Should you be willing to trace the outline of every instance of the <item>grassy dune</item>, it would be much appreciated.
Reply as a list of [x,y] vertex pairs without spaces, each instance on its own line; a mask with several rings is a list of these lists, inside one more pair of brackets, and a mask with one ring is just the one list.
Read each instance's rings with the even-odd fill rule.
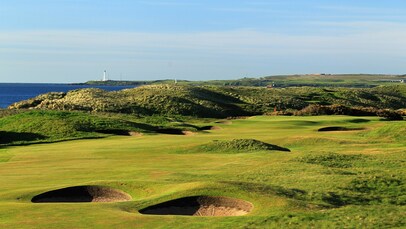
[[[376,114],[379,109],[404,109],[406,105],[406,85],[383,86],[365,89],[343,88],[332,88],[298,87],[268,89],[263,87],[230,87],[208,86],[154,85],[148,85],[141,87],[119,91],[109,92],[98,89],[88,89],[76,90],[66,93],[49,93],[24,101],[13,104],[9,108],[18,109],[30,108],[41,109],[122,113],[142,116],[149,115],[176,115],[200,117],[222,118],[239,116],[260,115],[274,112],[274,108],[280,112],[292,114],[311,105],[335,105],[344,106],[344,110],[351,108],[359,108],[370,109],[369,113]],[[354,115],[354,111],[336,111],[325,114],[337,114]],[[363,115],[367,115],[365,111]]]
[[[234,120],[230,123],[200,123],[194,120],[196,126],[210,125],[222,127],[215,130],[200,131],[196,134],[187,136],[158,134],[139,136],[112,136],[105,138],[23,146],[0,147],[0,227],[5,228],[199,228],[361,228],[401,228],[406,226],[406,184],[404,126],[404,122],[387,122],[371,117],[331,116],[305,117],[274,117],[258,116],[246,119]],[[242,199],[252,203],[255,209],[247,215],[238,217],[202,217],[141,215],[138,211],[152,205],[177,198],[196,195],[225,196]],[[30,201],[32,197],[46,191],[77,185],[103,185],[119,189],[131,195],[132,201],[119,203],[74,203],[34,204]],[[202,146],[210,144],[215,140],[222,140],[229,143],[236,139],[252,139],[290,149],[291,152],[282,151],[250,150],[244,153],[245,144],[240,144],[237,153],[223,152],[220,144],[206,152]],[[318,132],[321,127],[339,126],[364,130],[329,132]]]

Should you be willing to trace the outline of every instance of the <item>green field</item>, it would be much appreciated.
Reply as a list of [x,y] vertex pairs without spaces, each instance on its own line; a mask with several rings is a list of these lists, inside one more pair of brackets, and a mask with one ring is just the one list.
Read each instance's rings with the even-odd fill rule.
[[[0,154],[0,228],[402,228],[406,227],[406,126],[404,121],[382,121],[376,117],[324,116],[292,117],[278,116],[257,116],[218,124],[213,120],[192,120],[195,126],[211,125],[219,128],[212,130],[199,131],[189,135],[172,135],[145,132],[144,136],[123,136],[101,135],[99,139],[88,139],[21,146],[1,146]],[[152,205],[178,198],[198,195],[222,196],[242,199],[251,202],[255,208],[246,216],[221,217],[166,216],[140,215],[139,210]],[[103,185],[121,190],[132,196],[132,201],[115,203],[45,203],[37,204],[30,202],[34,196],[47,191],[78,185]],[[266,150],[241,144],[233,151],[228,146],[222,150],[223,143],[213,144],[214,140],[228,141],[234,139],[253,139],[280,147],[286,148],[291,151]],[[316,131],[324,127],[344,127],[356,130],[346,131],[322,132]],[[125,127],[139,128],[126,123]]]

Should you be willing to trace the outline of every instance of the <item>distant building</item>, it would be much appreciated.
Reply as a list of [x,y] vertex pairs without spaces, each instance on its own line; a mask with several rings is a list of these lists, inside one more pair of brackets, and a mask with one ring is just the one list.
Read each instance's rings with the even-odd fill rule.
[[107,74],[106,70],[105,69],[103,73],[103,77],[102,81],[108,81]]

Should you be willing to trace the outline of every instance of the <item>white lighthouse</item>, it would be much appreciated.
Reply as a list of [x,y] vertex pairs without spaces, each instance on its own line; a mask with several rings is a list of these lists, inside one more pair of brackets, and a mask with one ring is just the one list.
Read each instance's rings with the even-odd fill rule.
[[103,75],[103,80],[101,81],[107,81],[108,80],[107,77],[107,72],[108,71],[104,70]]

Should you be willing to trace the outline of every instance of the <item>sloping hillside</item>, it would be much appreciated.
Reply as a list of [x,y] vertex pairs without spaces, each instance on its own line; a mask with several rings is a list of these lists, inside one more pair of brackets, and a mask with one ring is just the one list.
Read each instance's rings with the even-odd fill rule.
[[13,104],[9,109],[21,109],[25,108],[34,109],[69,110],[74,110],[98,112],[109,112],[145,115],[178,115],[202,117],[221,117],[255,115],[273,112],[275,108],[279,111],[291,111],[300,110],[312,104],[325,105],[341,105],[351,107],[370,107],[376,109],[406,109],[406,85],[384,86],[368,89],[330,88],[298,87],[268,89],[270,88],[248,87],[185,86],[164,84],[162,85],[151,85],[119,91],[109,92],[99,89],[84,89],[71,91],[67,93],[48,93],[35,98]]

